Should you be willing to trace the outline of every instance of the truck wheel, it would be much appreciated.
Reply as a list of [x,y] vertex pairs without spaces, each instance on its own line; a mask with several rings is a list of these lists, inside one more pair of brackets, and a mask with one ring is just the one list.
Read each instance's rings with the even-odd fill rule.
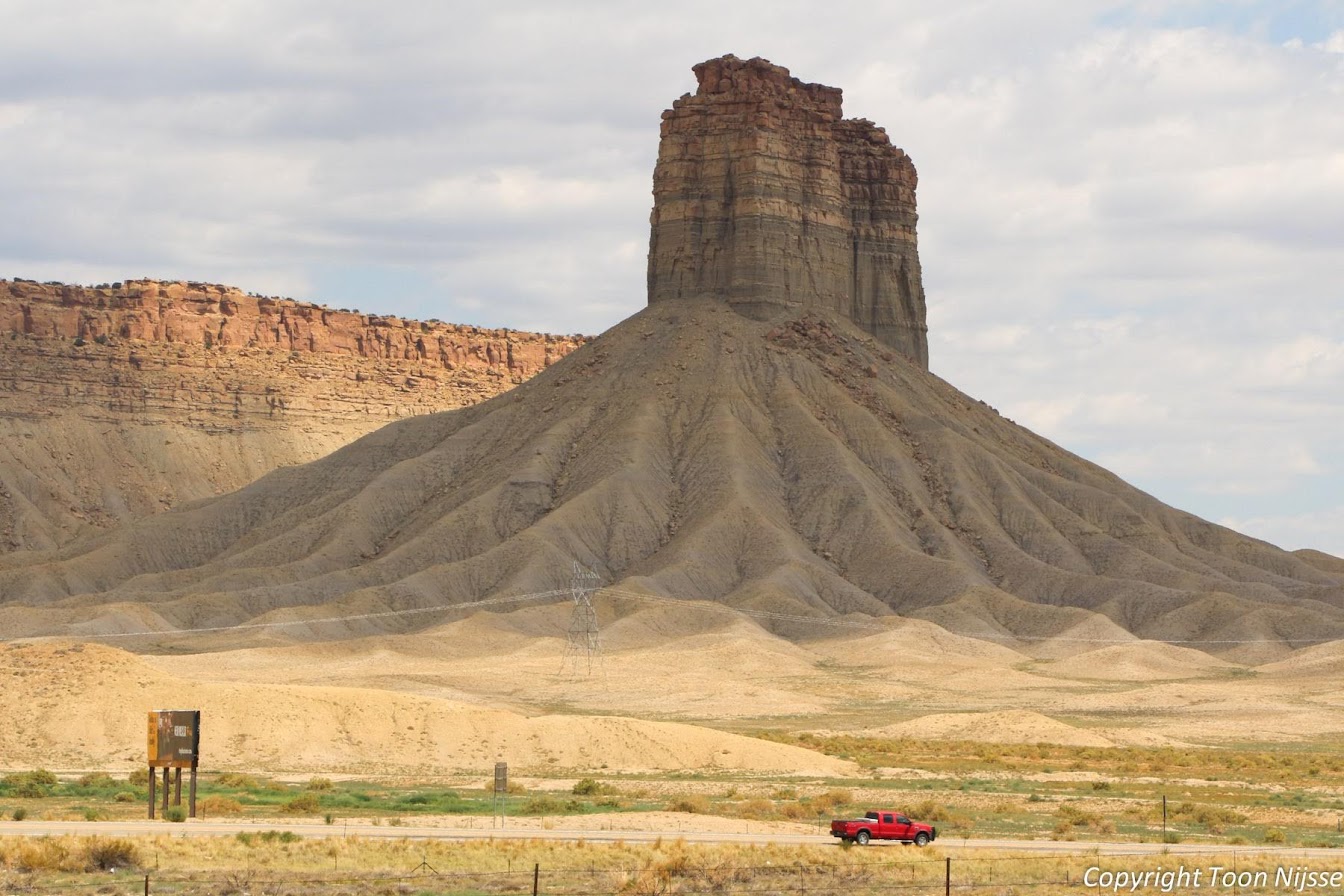
[[865,830],[861,830],[855,835],[855,840],[859,845],[863,846],[868,844],[870,840],[870,836],[869,832]]
[[919,832],[914,839],[914,843],[918,846],[922,847],[928,844],[930,839],[927,833],[923,832]]

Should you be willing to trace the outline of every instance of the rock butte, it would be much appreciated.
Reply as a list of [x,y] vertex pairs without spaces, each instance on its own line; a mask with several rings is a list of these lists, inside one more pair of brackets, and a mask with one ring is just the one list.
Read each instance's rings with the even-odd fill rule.
[[663,113],[658,161],[654,173],[648,277],[648,302],[707,296],[721,299],[748,313],[760,306],[820,307],[841,314],[923,368],[928,366],[926,311],[916,240],[915,169],[907,154],[892,145],[885,131],[864,119],[841,119],[841,90],[792,78],[788,70],[759,58],[744,61],[729,55],[693,66],[699,85],[695,95],[685,94]]

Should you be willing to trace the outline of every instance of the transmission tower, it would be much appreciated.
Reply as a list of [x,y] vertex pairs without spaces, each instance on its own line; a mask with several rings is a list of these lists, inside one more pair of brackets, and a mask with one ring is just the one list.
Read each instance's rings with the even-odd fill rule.
[[581,672],[591,676],[595,663],[601,660],[600,636],[596,614],[591,601],[592,594],[598,587],[599,576],[575,561],[573,567],[571,590],[573,606],[562,670],[569,670],[576,678]]

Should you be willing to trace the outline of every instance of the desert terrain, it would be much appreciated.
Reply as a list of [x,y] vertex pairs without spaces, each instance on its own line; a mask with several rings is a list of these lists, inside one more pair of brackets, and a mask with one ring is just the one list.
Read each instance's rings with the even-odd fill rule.
[[484,774],[499,758],[540,777],[695,770],[839,779],[865,777],[855,765],[817,752],[740,736],[769,731],[900,739],[923,743],[943,740],[1087,747],[1238,746],[1271,742],[1328,749],[1344,739],[1344,704],[1338,693],[1344,650],[1336,643],[1300,650],[1288,659],[1254,666],[1225,661],[1198,650],[1137,639],[1102,646],[1065,639],[1011,647],[953,633],[921,619],[892,619],[797,642],[773,634],[751,618],[711,604],[643,607],[598,595],[601,653],[566,662],[569,601],[504,612],[446,612],[459,618],[412,633],[296,642],[277,628],[254,647],[182,653],[196,636],[109,639],[104,644],[49,641],[9,644],[0,649],[0,680],[5,681],[0,749],[9,767],[132,770],[142,762],[145,710],[187,705],[203,710],[203,753],[210,768],[310,774]]
[[[1109,784],[1104,771],[1127,755],[1208,757],[1270,744],[1316,756],[1344,741],[1344,561],[1316,552],[1288,552],[1177,510],[1010,420],[929,371],[911,160],[872,122],[840,118],[840,91],[801,82],[765,60],[724,57],[694,67],[701,86],[665,113],[654,185],[648,307],[590,341],[499,334],[503,350],[457,328],[285,305],[223,289],[145,282],[11,312],[9,344],[37,345],[113,373],[59,389],[123,409],[135,424],[179,426],[203,408],[288,432],[354,417],[401,417],[307,464],[283,466],[233,490],[81,535],[34,524],[30,544],[0,555],[0,766],[125,773],[143,763],[146,709],[200,708],[203,762],[212,769],[285,776],[405,776],[478,782],[500,759],[552,789],[589,776],[862,784],[953,780],[960,772],[932,767],[943,745],[985,744],[975,768],[999,781],[993,749],[1051,745],[1078,759],[1077,772],[1043,769],[1036,781]],[[434,413],[423,402],[356,408],[408,390],[472,391],[482,371],[472,357],[518,385],[477,392],[468,407]],[[85,484],[120,462],[115,454],[30,432],[34,453],[86,461]],[[297,361],[329,369],[289,400],[266,389],[266,364]],[[1146,832],[1153,776],[1133,774],[1129,824]],[[39,407],[51,385],[11,364],[12,392]],[[1059,825],[1107,831],[1102,815],[1066,815]],[[144,375],[129,394],[120,378],[126,365]],[[579,568],[591,573],[591,592],[572,592]],[[137,345],[175,345],[146,362]],[[179,389],[189,371],[212,389]],[[1023,779],[1001,785],[1025,805]],[[240,446],[263,467],[280,458]],[[58,520],[35,504],[25,518]],[[1321,828],[1318,805],[1301,824]]]

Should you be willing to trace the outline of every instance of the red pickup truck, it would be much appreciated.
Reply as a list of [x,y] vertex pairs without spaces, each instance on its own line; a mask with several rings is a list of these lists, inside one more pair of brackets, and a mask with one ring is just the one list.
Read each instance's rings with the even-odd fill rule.
[[862,818],[851,820],[832,820],[830,834],[846,843],[853,842],[865,846],[871,839],[896,840],[908,844],[912,842],[919,846],[924,846],[936,838],[938,829],[929,825],[913,821],[903,814],[889,810],[867,811]]

